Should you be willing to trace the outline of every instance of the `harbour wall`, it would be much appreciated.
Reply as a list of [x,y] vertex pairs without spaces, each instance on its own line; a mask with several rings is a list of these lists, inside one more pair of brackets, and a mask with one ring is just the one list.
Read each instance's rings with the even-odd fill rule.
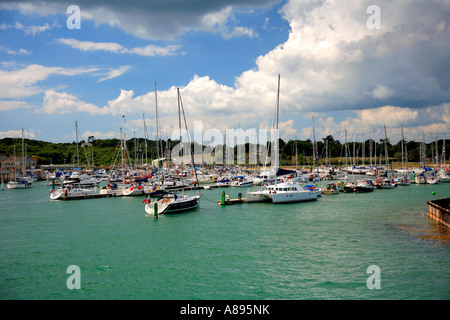
[[427,202],[428,206],[428,216],[432,219],[450,228],[450,198],[445,198],[447,199],[441,199],[430,201]]

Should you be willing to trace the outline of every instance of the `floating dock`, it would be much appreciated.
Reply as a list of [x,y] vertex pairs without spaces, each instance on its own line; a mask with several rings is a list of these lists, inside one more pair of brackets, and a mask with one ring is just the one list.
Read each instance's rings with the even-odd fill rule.
[[217,204],[220,205],[231,205],[236,204],[247,203],[247,199],[246,198],[243,198],[239,199],[230,199],[223,202],[221,200],[217,201]]
[[59,198],[55,200],[73,200],[92,199],[97,198],[116,197],[124,197],[124,195],[120,192],[115,192],[113,193],[99,193],[93,194],[73,195],[69,195],[67,196],[63,195]]
[[428,206],[428,216],[432,219],[450,228],[450,198],[445,198],[447,199],[441,199],[430,201],[427,202]]

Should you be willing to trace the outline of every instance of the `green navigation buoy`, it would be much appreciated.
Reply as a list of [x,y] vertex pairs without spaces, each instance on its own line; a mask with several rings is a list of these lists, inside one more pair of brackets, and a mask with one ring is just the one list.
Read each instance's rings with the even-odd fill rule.
[[222,191],[222,200],[221,201],[222,205],[225,205],[225,191]]
[[154,219],[158,219],[158,204],[155,200],[154,207]]

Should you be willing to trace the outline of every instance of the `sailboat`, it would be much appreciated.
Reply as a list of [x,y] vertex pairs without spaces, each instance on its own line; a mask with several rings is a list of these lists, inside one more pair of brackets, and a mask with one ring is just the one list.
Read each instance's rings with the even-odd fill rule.
[[[24,142],[24,130],[22,127],[22,154],[21,167],[22,175],[21,177],[17,176],[17,171],[15,167],[14,170],[14,180],[8,182],[7,184],[7,188],[10,189],[19,189],[30,188],[32,185],[32,179],[28,179],[25,174],[25,163]],[[17,158],[16,160],[15,147],[14,149],[14,164],[16,167]]]
[[[170,192],[166,192],[161,195],[158,199],[154,201],[150,201],[147,197],[143,202],[145,205],[144,209],[148,215],[152,215],[156,218],[161,214],[179,213],[194,209],[199,207],[200,203],[199,202],[201,195],[187,195],[174,193]],[[180,93],[177,87],[178,103],[178,110],[182,110],[184,118],[186,132],[189,140],[189,135],[187,127],[186,118],[184,114],[184,108],[182,102]],[[195,168],[193,156],[190,146],[190,140],[189,145],[188,151],[190,155],[191,162],[191,166],[196,182],[198,181]],[[181,137],[180,142],[181,144]]]
[[411,185],[411,180],[409,176],[408,177],[409,172],[408,163],[408,159],[407,146],[408,145],[404,144],[404,139],[403,126],[401,126],[402,138],[402,168],[403,166],[403,158],[405,155],[406,163],[406,174],[402,179],[401,177],[400,183],[402,186],[406,186]]
[[441,182],[446,183],[450,182],[450,173],[447,169],[446,171],[446,165],[445,160],[446,162],[445,147],[446,141],[445,136],[445,132],[444,134],[443,145],[442,150],[442,154],[441,169],[439,173],[439,178]]
[[268,185],[263,185],[261,189],[256,191],[247,192],[247,202],[261,202],[284,203],[288,203],[312,200],[317,199],[317,193],[305,190],[298,184],[292,181],[277,183],[277,178],[283,176],[294,173],[297,171],[283,169],[279,168],[278,125],[279,104],[280,82],[280,75],[278,75],[278,87],[277,94],[276,115],[275,140],[273,144],[274,164],[269,172],[271,176],[275,178],[274,184]]

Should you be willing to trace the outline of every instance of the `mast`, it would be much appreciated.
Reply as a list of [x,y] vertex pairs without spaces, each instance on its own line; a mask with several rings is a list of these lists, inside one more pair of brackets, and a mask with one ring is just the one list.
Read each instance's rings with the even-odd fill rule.
[[[313,127],[312,126],[313,132],[313,172],[315,171],[316,167],[316,151],[317,153],[316,146],[315,138],[314,121],[314,117],[312,117]],[[318,172],[318,167],[317,170]]]
[[402,164],[402,168],[404,168],[404,138],[403,125],[401,125],[401,132],[402,136],[401,145],[401,154]]
[[345,160],[346,166],[345,164],[346,171],[347,182],[346,180],[347,184],[348,182],[348,160],[347,162],[348,158],[348,151],[347,136],[347,132],[345,128],[345,152],[346,156]]
[[[189,145],[188,151],[190,156],[191,164],[192,169],[194,174],[196,184],[198,185],[198,178],[196,172],[193,154],[193,152],[191,152],[191,148],[190,135],[188,131],[187,123],[183,105],[182,103],[181,96],[178,89],[178,95],[179,99],[178,100],[182,110],[185,126],[185,127],[187,138]],[[180,139],[181,137],[181,127],[180,129]]]
[[76,143],[77,159],[77,167],[79,167],[79,154],[78,139],[78,128],[77,121],[75,121],[75,125],[76,139]]
[[143,116],[144,132],[145,149],[145,160],[146,170],[148,166],[147,149],[147,138],[148,134],[145,121],[145,116],[143,112]]
[[124,152],[124,141],[122,128],[120,128],[121,146],[121,150],[122,168],[122,176],[124,182],[125,180],[125,169]]
[[[17,178],[17,166],[16,151],[16,147],[14,144],[14,167],[15,167],[14,172],[15,182]],[[18,169],[21,169],[21,165],[20,168]]]
[[276,115],[276,131],[275,133],[276,137],[274,146],[275,150],[275,168],[278,169],[279,165],[279,123],[278,125],[279,119],[279,106],[280,86],[280,74],[278,74],[278,85],[277,96]]
[[387,134],[386,127],[384,124],[385,140],[385,156],[386,166],[387,166],[386,170],[389,170],[389,160],[387,141]]
[[442,154],[443,156],[443,160],[441,162],[441,166],[442,164],[444,171],[446,168],[446,162],[445,147],[446,141],[445,134],[444,132],[443,148]]
[[364,168],[365,166],[365,146],[364,133],[364,129],[362,129],[362,164]]
[[[181,147],[182,140],[182,136],[181,119],[181,98],[179,88],[177,88],[177,92],[178,108],[178,114],[179,132],[179,141]],[[183,168],[184,161],[182,161],[181,164],[181,168]],[[184,156],[183,156],[180,158],[184,160]],[[187,149],[183,149],[186,151],[187,151]]]
[[439,161],[438,150],[438,139],[436,134],[436,171],[439,165]]
[[[159,127],[159,121],[157,103],[157,96],[156,81],[154,81],[155,91],[155,112],[156,130],[156,134],[155,132],[156,138],[156,152],[157,164],[159,168],[160,150],[160,146]],[[162,149],[161,147],[161,151],[162,153]]]
[[25,161],[24,144],[24,130],[22,127],[22,158],[21,165],[22,177],[25,177]]

